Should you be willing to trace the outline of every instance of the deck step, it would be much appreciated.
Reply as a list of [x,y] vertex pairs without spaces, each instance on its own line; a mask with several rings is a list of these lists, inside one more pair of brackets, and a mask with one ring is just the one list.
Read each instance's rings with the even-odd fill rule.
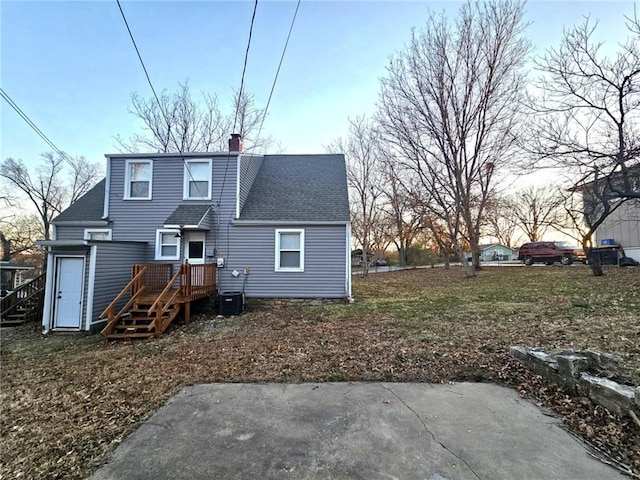
[[10,327],[23,325],[25,323],[25,319],[15,319],[11,320],[3,318],[0,322],[0,327]]
[[131,322],[136,323],[151,322],[156,317],[154,316],[135,316],[131,315],[133,316],[127,316],[122,318],[121,321],[123,323],[129,323]]
[[121,332],[123,331],[126,332],[135,332],[140,331],[144,332],[148,331],[152,328],[150,324],[136,325],[124,325],[120,324],[114,326],[114,330]]
[[117,339],[138,338],[150,338],[154,336],[154,333],[150,332],[137,332],[133,333],[113,333],[106,335],[105,339]]

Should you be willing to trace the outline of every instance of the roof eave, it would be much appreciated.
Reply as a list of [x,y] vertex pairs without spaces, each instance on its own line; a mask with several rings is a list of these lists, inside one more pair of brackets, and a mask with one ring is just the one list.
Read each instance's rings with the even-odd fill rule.
[[340,220],[342,221],[333,221],[329,220],[325,221],[321,220],[262,220],[253,219],[249,220],[237,219],[233,219],[232,224],[240,226],[279,225],[349,225],[350,221]]
[[109,226],[109,220],[86,220],[64,221],[66,220],[58,221],[55,220],[51,223],[57,226],[79,226],[96,227]]
[[237,152],[224,152],[185,152],[181,154],[179,153],[141,153],[119,154],[105,154],[105,158],[122,159],[134,159],[157,158],[200,158],[223,157],[236,157],[240,154]]

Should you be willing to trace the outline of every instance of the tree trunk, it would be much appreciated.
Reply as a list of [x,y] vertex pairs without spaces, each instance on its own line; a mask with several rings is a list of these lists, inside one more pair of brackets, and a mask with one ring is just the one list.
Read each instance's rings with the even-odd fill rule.
[[600,255],[592,249],[587,250],[588,254],[588,260],[593,276],[602,276],[604,275],[600,259]]
[[472,251],[472,264],[475,271],[481,270],[480,258],[480,254],[477,250],[473,250],[475,251]]
[[398,259],[399,267],[405,267],[407,262],[407,248],[403,245],[398,248]]
[[369,267],[369,259],[365,249],[363,249],[362,258],[362,275],[364,276],[368,275]]
[[450,269],[450,252],[443,248],[441,248],[440,253],[442,260],[443,258],[444,267],[446,270]]
[[463,250],[459,245],[456,245],[455,249],[458,256],[463,266],[465,267],[468,278],[473,278],[476,276],[474,267],[473,262],[468,260],[467,256]]

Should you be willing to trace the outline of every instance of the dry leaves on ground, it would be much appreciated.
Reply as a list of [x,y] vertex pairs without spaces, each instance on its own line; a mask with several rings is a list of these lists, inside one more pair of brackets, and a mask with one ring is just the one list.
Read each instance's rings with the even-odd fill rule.
[[205,382],[403,381],[415,382],[488,381],[507,384],[562,416],[567,427],[621,468],[630,468],[633,476],[640,474],[640,429],[628,420],[617,418],[587,400],[570,396],[532,373],[507,356],[509,345],[522,344],[556,349],[568,347],[595,348],[622,355],[626,366],[622,378],[636,382],[640,364],[640,283],[636,270],[609,270],[605,282],[590,277],[586,268],[508,268],[483,270],[475,280],[466,280],[460,270],[427,269],[375,275],[354,280],[357,303],[352,305],[255,310],[236,318],[220,319],[208,313],[197,315],[192,325],[176,327],[161,339],[126,343],[106,342],[97,336],[41,336],[35,326],[2,331],[0,446],[3,452],[1,478],[84,478],[106,460],[108,454],[130,433],[183,386]]

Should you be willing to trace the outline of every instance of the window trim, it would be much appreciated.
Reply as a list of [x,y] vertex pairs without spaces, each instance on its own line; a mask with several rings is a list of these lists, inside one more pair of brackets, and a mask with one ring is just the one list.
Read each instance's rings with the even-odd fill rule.
[[103,241],[111,241],[112,239],[112,229],[108,228],[85,228],[84,230],[83,239],[86,240],[94,240],[89,236],[93,233],[107,233],[107,239],[105,240],[100,240]]
[[[305,258],[305,229],[275,229],[275,259],[274,272],[304,272],[305,264],[304,258]],[[300,262],[299,267],[280,267],[280,260],[281,252],[280,243],[280,239],[282,233],[287,234],[298,234],[300,238],[300,246],[299,250],[284,250],[287,251],[299,251],[300,255]]]
[[163,244],[161,242],[162,234],[179,234],[181,230],[177,229],[156,229],[155,254],[155,260],[180,260],[181,256],[181,238],[177,236],[176,252],[175,256],[162,256],[162,248]]
[[[211,200],[212,196],[212,159],[190,159],[184,161],[183,178],[183,200]],[[208,175],[207,179],[208,183],[208,188],[207,195],[202,197],[192,197],[188,196],[189,190],[189,183],[192,178],[190,172],[189,165],[195,163],[206,163],[208,166]]]
[[[124,200],[152,200],[153,167],[153,160],[128,159],[125,163],[125,175],[124,196]],[[130,192],[131,180],[130,167],[128,167],[132,164],[146,164],[150,165],[149,194],[145,197],[131,197]]]

